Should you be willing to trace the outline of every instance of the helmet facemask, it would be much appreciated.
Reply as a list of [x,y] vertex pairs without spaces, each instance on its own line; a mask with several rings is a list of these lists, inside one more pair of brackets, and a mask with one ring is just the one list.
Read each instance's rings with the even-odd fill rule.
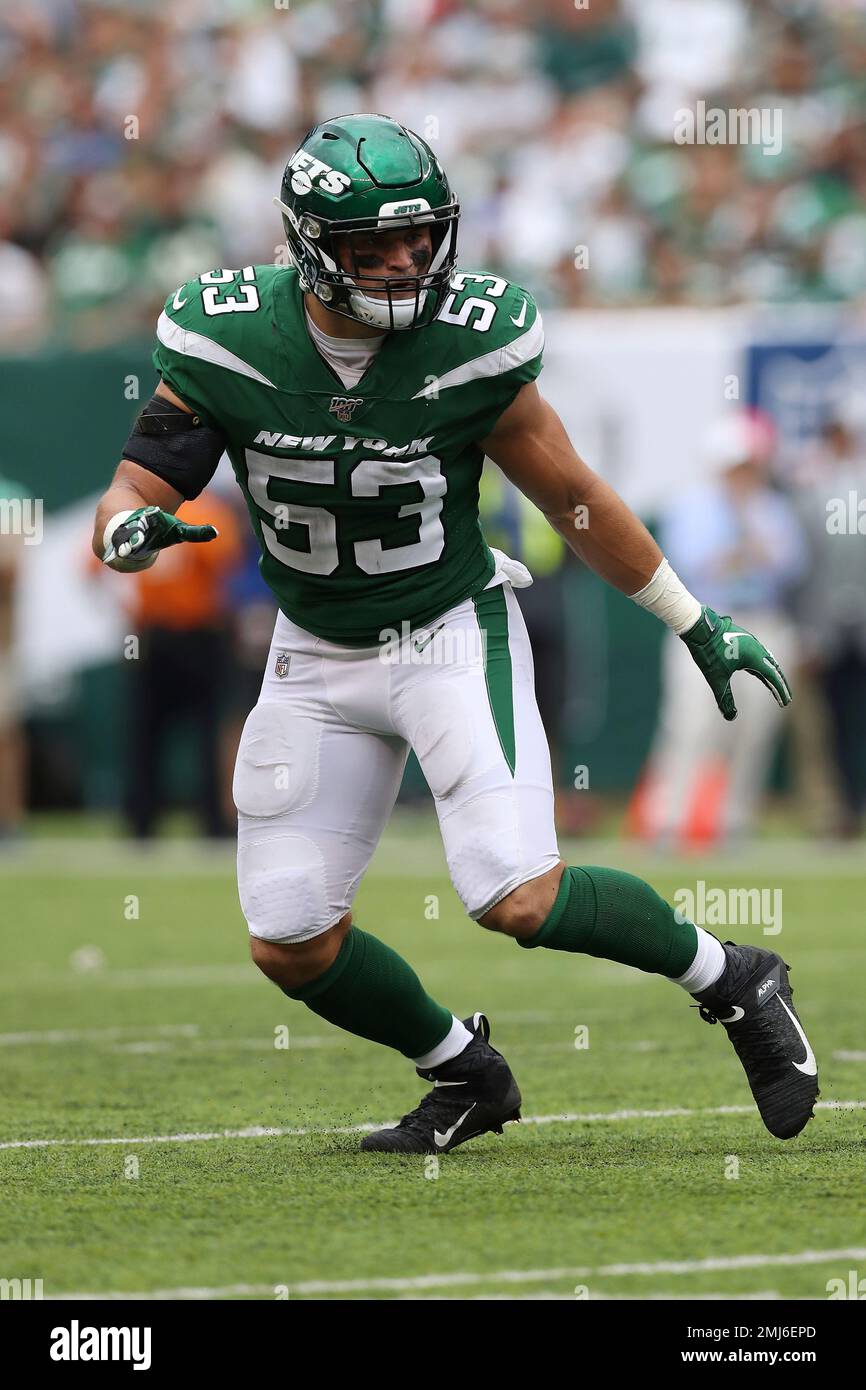
[[[332,312],[390,332],[418,327],[434,318],[447,291],[456,262],[456,240],[460,209],[456,200],[432,210],[424,199],[407,198],[400,204],[386,204],[377,216],[348,219],[329,219],[306,213],[297,214],[280,199],[275,199],[282,212],[289,252],[300,276],[302,289],[315,295],[324,306]],[[432,246],[432,257],[423,272],[389,277],[365,276],[352,245],[352,235],[421,225],[429,227]],[[343,268],[336,239],[348,236],[353,268],[350,272]],[[418,210],[407,211],[406,203],[414,203]]]

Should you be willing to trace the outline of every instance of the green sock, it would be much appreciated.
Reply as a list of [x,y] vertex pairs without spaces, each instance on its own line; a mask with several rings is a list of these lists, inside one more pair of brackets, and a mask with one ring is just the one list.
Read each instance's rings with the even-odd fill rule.
[[453,1021],[451,1012],[434,1001],[425,991],[415,972],[396,952],[373,936],[353,927],[348,933],[336,958],[323,974],[299,989],[285,992],[292,998],[303,1002],[315,1013],[348,1032],[395,1049],[410,1058],[421,1057],[435,1048],[449,1032]]
[[628,873],[603,867],[568,867],[563,875],[557,897],[549,915],[533,937],[517,944],[529,948],[541,946],[551,949],[583,953],[618,962],[675,979],[684,974],[694,960],[697,950],[697,932],[692,922],[679,920],[674,910],[644,881]]

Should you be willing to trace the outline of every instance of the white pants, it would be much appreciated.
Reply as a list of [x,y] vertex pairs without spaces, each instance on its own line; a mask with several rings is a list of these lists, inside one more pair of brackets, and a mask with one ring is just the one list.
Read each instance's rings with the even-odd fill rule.
[[238,876],[241,905],[252,936],[282,943],[309,940],[335,924],[348,910],[396,800],[409,748],[414,750],[434,798],[452,882],[470,917],[478,918],[519,885],[548,871],[558,863],[550,758],[535,698],[531,649],[519,606],[507,580],[448,611],[425,633],[408,634],[383,649],[353,649],[330,644],[278,616],[259,701],[247,719],[239,747],[233,790],[239,817]]

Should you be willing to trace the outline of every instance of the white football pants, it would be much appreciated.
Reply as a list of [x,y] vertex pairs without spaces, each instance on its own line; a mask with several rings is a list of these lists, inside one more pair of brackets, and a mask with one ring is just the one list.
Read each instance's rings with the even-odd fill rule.
[[259,700],[246,721],[239,748],[233,788],[239,819],[238,876],[241,905],[252,936],[279,943],[306,941],[329,929],[348,911],[397,797],[409,748],[414,750],[434,798],[451,879],[468,915],[477,919],[520,884],[547,872],[558,863],[550,757],[534,694],[532,655],[525,624],[507,579],[454,607],[421,632],[405,633],[382,648],[354,649],[331,644],[303,630],[281,614],[277,620]]

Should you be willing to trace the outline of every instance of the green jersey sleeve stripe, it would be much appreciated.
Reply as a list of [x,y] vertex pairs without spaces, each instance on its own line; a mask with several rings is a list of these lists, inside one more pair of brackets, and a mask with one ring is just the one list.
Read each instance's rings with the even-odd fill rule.
[[194,357],[250,378],[266,386],[276,389],[275,384],[249,364],[212,339],[202,334],[181,328],[163,310],[157,324],[157,335],[160,342],[167,348],[182,355]]
[[544,348],[544,334],[541,315],[537,314],[533,323],[528,330],[507,344],[469,361],[433,380],[411,398],[420,399],[430,396],[435,397],[443,389],[464,384],[482,378],[499,376],[537,357]]

